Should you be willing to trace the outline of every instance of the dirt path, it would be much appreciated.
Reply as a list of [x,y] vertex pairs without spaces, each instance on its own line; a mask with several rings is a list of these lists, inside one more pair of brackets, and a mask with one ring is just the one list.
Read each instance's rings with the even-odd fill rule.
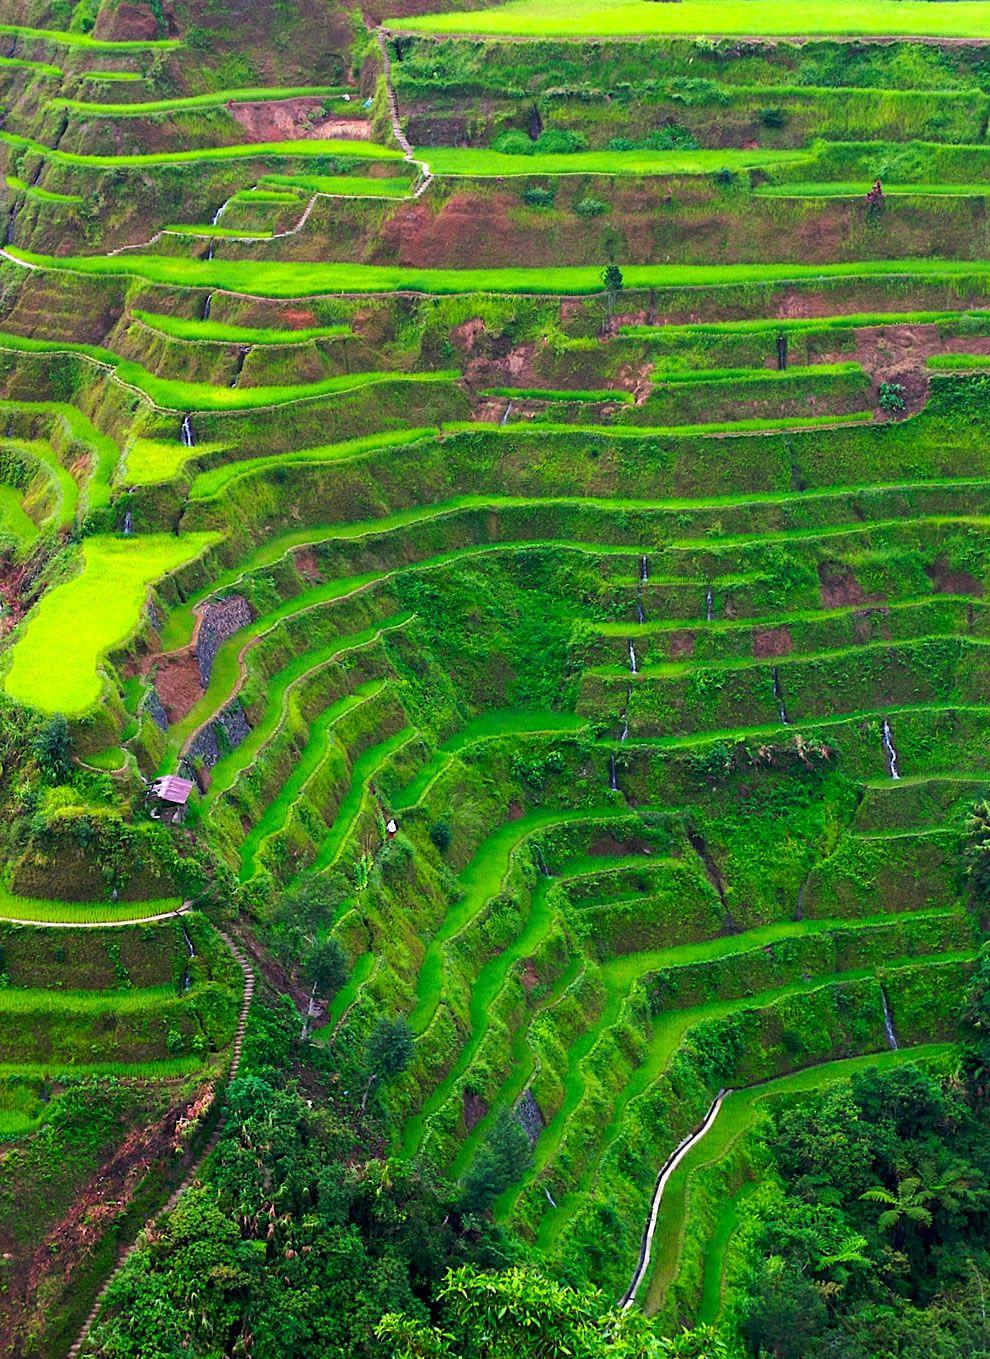
[[[228,1082],[235,1078],[239,1069],[247,1019],[255,985],[255,974],[247,957],[224,931],[217,932],[241,968],[244,978],[243,998],[228,1071]],[[203,1148],[165,1203],[144,1225],[144,1232],[174,1208],[180,1197],[191,1184],[207,1158],[215,1148],[225,1126],[226,1116],[222,1111],[214,1130]],[[82,1352],[90,1330],[97,1316],[108,1289],[138,1246],[139,1237],[125,1247],[118,1257],[116,1264],[100,1289],[76,1340],[68,1351],[67,1359],[78,1359]]]

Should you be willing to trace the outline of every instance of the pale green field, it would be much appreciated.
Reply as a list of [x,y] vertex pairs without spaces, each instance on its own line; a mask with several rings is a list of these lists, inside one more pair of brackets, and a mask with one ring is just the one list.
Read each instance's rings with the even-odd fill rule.
[[506,4],[486,10],[428,15],[388,21],[388,28],[485,35],[604,37],[696,35],[810,36],[814,35],[917,36],[972,38],[990,38],[990,4],[985,0],[954,0],[953,4],[932,0],[871,0],[856,6],[837,0],[813,0],[801,7],[776,0],[682,0],[678,3],[657,3],[653,0],[540,0],[511,0]]
[[754,167],[770,167],[809,159],[808,152],[743,149],[668,151],[644,150],[620,151],[590,151],[561,154],[514,155],[483,148],[442,147],[419,149],[416,153],[436,175],[458,177],[506,177],[551,174],[639,175],[692,176],[712,174],[724,169],[735,172]]
[[167,534],[141,535],[132,537],[94,536],[83,541],[81,573],[47,592],[29,617],[11,651],[11,664],[4,680],[4,690],[13,700],[43,712],[79,715],[97,703],[102,687],[100,664],[110,649],[126,640],[137,627],[150,584],[202,552],[219,535],[202,533],[180,537]]

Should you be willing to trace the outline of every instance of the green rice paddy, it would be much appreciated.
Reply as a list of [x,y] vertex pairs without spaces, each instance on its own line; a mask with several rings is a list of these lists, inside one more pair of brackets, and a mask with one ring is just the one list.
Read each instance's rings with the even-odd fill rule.
[[[9,697],[45,713],[81,714],[98,701],[103,685],[100,665],[110,649],[126,640],[138,625],[149,587],[164,575],[195,557],[219,538],[217,534],[201,533],[177,537],[158,533],[124,538],[101,536],[87,538],[81,546],[79,574],[50,590],[30,615],[10,653],[10,664],[2,684]],[[72,645],[65,645],[67,620],[72,619]]]

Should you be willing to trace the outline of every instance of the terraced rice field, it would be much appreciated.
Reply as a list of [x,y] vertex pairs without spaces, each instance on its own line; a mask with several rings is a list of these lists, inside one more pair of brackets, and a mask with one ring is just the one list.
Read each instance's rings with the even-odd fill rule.
[[[32,1137],[48,1118],[34,1083],[65,1072],[218,1083],[235,1051],[244,976],[217,927],[246,935],[268,980],[305,1011],[298,1069],[310,1041],[366,1144],[437,1173],[460,1194],[515,1119],[528,1151],[492,1189],[484,1210],[546,1272],[623,1299],[635,1274],[659,1171],[728,1088],[716,1117],[666,1179],[634,1304],[672,1328],[724,1319],[742,1210],[763,1180],[751,1143],[762,1113],[872,1068],[946,1062],[957,1049],[962,998],[979,963],[984,918],[963,871],[966,815],[990,790],[990,407],[990,309],[988,3],[873,0],[863,6],[592,0],[386,17],[336,56],[295,57],[278,84],[275,57],[223,32],[206,41],[178,3],[175,34],[122,39],[105,13],[92,33],[0,24],[4,241],[0,254],[0,718],[9,836],[0,895],[0,1068],[0,1139]],[[409,1063],[366,1088],[361,1056],[383,1018],[408,1027]],[[340,945],[347,976],[323,998],[306,962],[329,939]],[[179,819],[149,788],[165,775],[190,783]]]

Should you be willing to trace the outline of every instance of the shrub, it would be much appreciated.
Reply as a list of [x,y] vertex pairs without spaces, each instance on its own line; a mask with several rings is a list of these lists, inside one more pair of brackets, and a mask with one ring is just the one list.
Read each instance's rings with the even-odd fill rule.
[[554,128],[544,132],[534,140],[525,132],[519,129],[511,129],[500,134],[492,143],[492,149],[501,153],[513,155],[568,154],[584,150],[587,146],[587,139],[582,135],[567,129]]
[[887,413],[896,413],[905,410],[904,386],[900,383],[882,382],[879,387],[878,402],[880,409]]
[[441,853],[445,853],[449,848],[452,840],[452,832],[450,824],[445,818],[433,823],[429,830],[429,837],[433,844]]
[[586,196],[577,202],[574,207],[574,211],[583,218],[593,218],[601,215],[607,211],[607,204],[591,196]]
[[544,208],[554,207],[556,191],[554,187],[530,186],[523,191],[522,197],[524,202],[531,207]]
[[788,120],[788,116],[787,111],[778,107],[772,107],[761,110],[760,117],[760,121],[763,126],[769,129],[780,128],[784,127]]

